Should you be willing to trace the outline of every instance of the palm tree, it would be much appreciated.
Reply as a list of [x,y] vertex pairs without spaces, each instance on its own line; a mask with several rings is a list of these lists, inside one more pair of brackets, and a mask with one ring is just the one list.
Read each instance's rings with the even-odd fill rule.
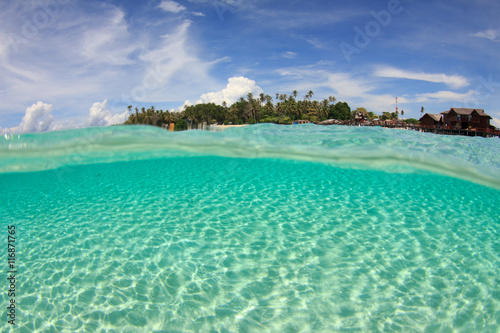
[[149,109],[144,118],[145,124],[150,124],[151,120],[152,120],[151,113],[149,111]]
[[324,99],[322,102],[321,107],[321,113],[320,120],[326,120],[324,119],[328,118],[328,109],[329,101],[328,99]]
[[404,116],[403,118],[404,114],[404,110],[401,110],[401,115],[404,121]]
[[265,97],[264,93],[260,93],[259,98],[260,96],[260,101],[261,105],[265,103],[266,99],[266,95]]
[[311,90],[306,94],[305,98],[309,100],[311,99],[314,94],[312,90]]
[[316,115],[318,119],[321,117],[321,113],[320,106],[319,102],[316,100],[315,100],[312,102],[314,114]]
[[424,108],[422,105],[421,110],[421,115],[422,117],[424,112]]

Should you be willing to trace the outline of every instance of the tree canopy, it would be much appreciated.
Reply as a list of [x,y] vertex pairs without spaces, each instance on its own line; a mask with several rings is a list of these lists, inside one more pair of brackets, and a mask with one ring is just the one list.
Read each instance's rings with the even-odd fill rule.
[[[185,107],[181,112],[158,110],[153,106],[147,109],[143,107],[140,111],[136,106],[134,113],[132,104],[128,108],[131,113],[125,124],[147,124],[155,126],[162,126],[163,124],[176,123],[175,130],[187,129],[187,123],[228,124],[244,124],[265,123],[290,124],[298,120],[308,120],[312,122],[319,122],[330,119],[335,119],[341,121],[348,121],[361,114],[366,119],[372,120],[378,117],[374,112],[368,112],[364,107],[359,107],[353,112],[347,102],[337,101],[335,97],[331,96],[320,101],[312,99],[314,92],[309,90],[302,99],[296,99],[299,94],[295,89],[291,94],[276,93],[274,98],[267,94],[262,93],[255,97],[251,92],[228,107],[225,102],[221,105],[210,103],[201,103]],[[380,117],[381,120],[397,119],[397,113],[384,112]]]

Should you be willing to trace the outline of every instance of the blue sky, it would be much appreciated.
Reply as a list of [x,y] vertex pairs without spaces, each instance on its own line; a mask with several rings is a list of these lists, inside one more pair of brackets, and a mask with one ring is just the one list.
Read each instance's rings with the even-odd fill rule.
[[404,117],[419,118],[422,105],[429,113],[438,113],[453,107],[483,108],[494,118],[492,123],[500,128],[500,43],[500,2],[455,0],[439,1],[383,0],[321,1],[213,0],[88,1],[68,0],[45,0],[41,1],[0,1],[0,132],[32,132],[118,123],[127,118],[126,105],[179,110],[183,105],[198,102],[232,103],[249,92],[270,94],[298,92],[301,97],[312,89],[317,100],[333,95],[353,108],[360,107],[378,113],[395,110],[395,97],[399,97],[399,109],[405,111]]

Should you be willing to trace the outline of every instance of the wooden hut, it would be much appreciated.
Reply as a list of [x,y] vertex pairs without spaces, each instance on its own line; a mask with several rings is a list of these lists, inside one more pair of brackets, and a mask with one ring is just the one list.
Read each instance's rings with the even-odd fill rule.
[[443,121],[447,128],[454,129],[470,129],[478,131],[488,131],[490,127],[490,121],[491,117],[485,113],[483,109],[461,108],[452,108],[449,110],[441,113],[443,116]]
[[423,128],[437,128],[442,126],[443,124],[443,115],[439,114],[432,114],[426,113],[424,116],[419,119],[420,125]]

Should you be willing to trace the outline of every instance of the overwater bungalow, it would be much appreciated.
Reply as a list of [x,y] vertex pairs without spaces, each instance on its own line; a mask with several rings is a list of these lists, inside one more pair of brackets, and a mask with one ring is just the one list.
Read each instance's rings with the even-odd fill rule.
[[486,132],[490,130],[490,122],[491,116],[485,113],[483,109],[461,108],[452,108],[449,110],[441,113],[443,116],[443,122],[446,128],[453,129],[468,129],[478,131]]
[[441,114],[433,114],[427,113],[422,117],[420,118],[419,122],[422,128],[438,128],[442,126],[443,126],[443,115]]
[[483,109],[463,108],[451,108],[450,110],[436,114],[431,114],[427,113],[419,120],[420,124],[417,128],[422,131],[435,133],[438,134],[459,135],[488,137],[493,136],[500,136],[500,131],[490,124],[491,116],[485,113]]

